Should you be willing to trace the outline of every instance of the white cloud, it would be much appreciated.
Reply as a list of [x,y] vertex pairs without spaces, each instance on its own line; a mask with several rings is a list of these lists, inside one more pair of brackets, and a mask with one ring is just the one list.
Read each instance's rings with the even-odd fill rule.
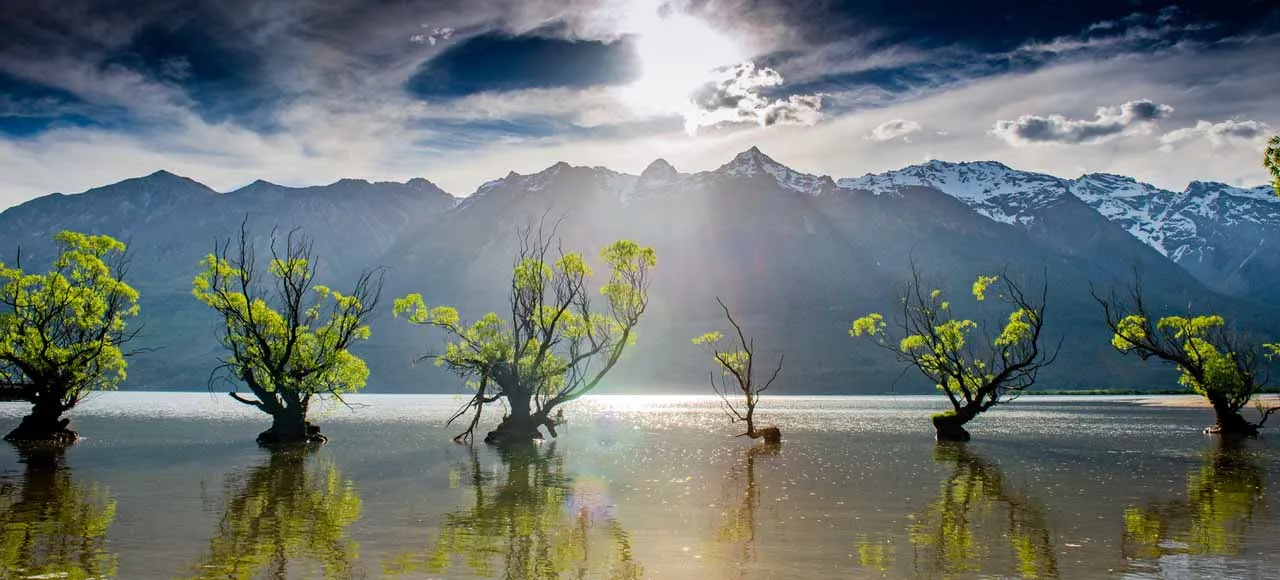
[[750,123],[765,127],[781,124],[812,125],[821,119],[821,95],[792,95],[784,99],[772,99],[762,95],[762,91],[782,85],[784,80],[776,70],[766,67],[756,67],[751,61],[715,70],[710,80],[697,90],[692,97],[691,110],[686,113],[686,129],[692,134],[702,127],[739,123]]
[[902,137],[905,141],[910,142],[906,136],[922,130],[921,124],[913,121],[900,119],[895,119],[881,124],[875,127],[864,139],[880,142],[884,142]]
[[[1134,130],[1090,147],[1061,147],[1048,156],[1038,147],[1011,147],[987,134],[996,121],[1014,119],[1029,111],[1079,111],[1080,103],[1125,103],[1141,96],[1176,107],[1178,119],[1245,119],[1280,127],[1274,96],[1280,77],[1273,59],[1279,37],[1234,49],[1192,54],[1183,52],[1067,62],[1030,72],[972,80],[954,88],[895,102],[886,101],[809,126],[778,124],[766,130],[748,123],[689,137],[677,126],[636,135],[565,135],[495,139],[481,134],[460,148],[454,141],[468,135],[439,130],[432,119],[506,119],[551,110],[580,125],[632,123],[639,118],[615,105],[615,98],[606,92],[558,90],[479,95],[449,105],[421,104],[380,86],[351,98],[304,99],[282,111],[272,132],[258,132],[230,123],[208,123],[164,97],[168,118],[161,127],[130,135],[104,128],[61,129],[28,138],[0,137],[0,208],[53,191],[74,192],[163,169],[191,177],[224,191],[260,178],[284,184],[321,184],[345,177],[396,181],[423,176],[462,196],[484,182],[513,170],[527,174],[563,160],[576,165],[601,165],[638,174],[652,159],[662,156],[686,172],[713,169],[754,144],[798,170],[843,177],[897,168],[920,161],[926,150],[917,146],[885,147],[864,137],[888,122],[908,119],[925,127],[946,127],[945,133],[929,131],[928,155],[944,160],[997,160],[1014,167],[1072,177],[1084,171],[1120,173],[1179,191],[1193,178],[1256,186],[1266,181],[1259,150],[1241,146],[1212,147],[1209,138],[1180,140],[1169,152],[1158,152],[1159,138]],[[156,95],[123,81],[102,101],[116,101],[132,85],[143,99]],[[839,93],[826,97],[834,101],[852,98]]]
[[1178,129],[1166,133],[1160,137],[1161,150],[1168,151],[1194,140],[1205,140],[1216,149],[1234,143],[1261,144],[1273,130],[1268,124],[1259,121],[1247,120],[1242,121],[1228,120],[1218,123],[1200,120],[1194,126]]
[[1019,146],[1034,144],[1093,144],[1102,143],[1126,133],[1149,132],[1153,122],[1167,117],[1174,111],[1173,107],[1145,99],[1126,102],[1118,107],[1099,107],[1093,120],[1070,119],[1058,113],[1045,116],[1025,114],[1014,120],[997,120],[990,132],[1012,145]]

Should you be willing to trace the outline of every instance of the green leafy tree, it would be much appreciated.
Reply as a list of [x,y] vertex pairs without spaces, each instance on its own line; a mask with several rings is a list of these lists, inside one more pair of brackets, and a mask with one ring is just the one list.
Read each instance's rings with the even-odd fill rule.
[[[692,339],[693,344],[703,347],[713,358],[720,367],[721,373],[718,381],[714,371],[711,376],[712,388],[721,399],[723,409],[733,422],[743,421],[747,430],[739,436],[747,436],[754,439],[763,438],[768,443],[779,443],[781,439],[780,430],[775,426],[769,426],[759,430],[755,428],[754,413],[760,396],[777,378],[782,368],[783,356],[779,356],[778,363],[769,379],[762,384],[756,379],[754,366],[755,356],[754,338],[748,339],[739,324],[735,321],[726,305],[717,297],[717,301],[734,331],[735,336],[727,347],[723,346],[724,334],[718,331],[710,332]],[[735,404],[728,396],[733,390],[742,394],[742,404]]]
[[1122,550],[1128,558],[1152,559],[1167,555],[1186,554],[1201,556],[1233,556],[1243,552],[1245,532],[1255,519],[1266,511],[1266,471],[1254,461],[1238,439],[1224,438],[1218,440],[1205,458],[1203,465],[1188,474],[1186,499],[1150,503],[1144,507],[1129,507],[1124,514],[1125,532]]
[[108,549],[107,532],[116,515],[116,502],[105,487],[79,484],[64,460],[64,447],[22,446],[18,451],[27,468],[17,486],[0,479],[0,578],[59,578],[71,580],[103,579],[116,577],[118,556]]
[[270,245],[270,259],[264,272],[257,267],[255,250],[242,223],[238,244],[233,253],[231,243],[215,244],[215,251],[202,262],[203,271],[193,280],[193,295],[216,311],[222,319],[219,340],[228,353],[218,370],[229,383],[245,385],[255,398],[246,398],[234,390],[228,394],[235,400],[262,410],[273,418],[272,427],[258,436],[259,444],[323,442],[318,427],[306,420],[312,402],[327,397],[337,398],[364,388],[369,372],[363,360],[349,350],[352,345],[371,336],[366,321],[375,308],[381,292],[382,278],[367,270],[359,275],[352,291],[346,294],[316,283],[316,263],[311,239],[292,231],[286,236],[282,252],[273,229]]
[[915,569],[930,578],[951,578],[981,573],[984,577],[992,575],[993,569],[1001,561],[996,552],[999,544],[1004,544],[1002,551],[1016,561],[1018,577],[1026,579],[1053,579],[1059,577],[1055,546],[1044,507],[1010,486],[999,468],[959,444],[941,444],[934,450],[937,461],[955,464],[953,472],[943,483],[936,499],[912,519],[908,532],[917,559]]
[[56,235],[57,255],[48,273],[24,273],[20,250],[14,267],[0,263],[0,380],[33,404],[32,410],[5,439],[10,440],[50,440],[73,443],[78,435],[67,427],[69,420],[60,418],[94,391],[114,389],[126,376],[126,354],[121,347],[137,333],[127,328],[127,320],[138,315],[138,293],[123,280],[129,263],[125,245],[110,237],[64,231]]
[[1274,136],[1270,139],[1264,155],[1264,166],[1268,169],[1272,176],[1272,183],[1277,195],[1280,196],[1280,136]]
[[1047,351],[1040,348],[1047,284],[1036,301],[1027,296],[1007,275],[978,277],[972,288],[974,298],[981,302],[994,290],[996,300],[1012,308],[998,336],[978,335],[979,323],[955,315],[950,302],[941,290],[925,291],[918,271],[913,265],[912,276],[904,292],[897,337],[891,335],[883,315],[875,312],[854,321],[849,335],[856,337],[865,335],[934,382],[954,409],[932,416],[938,440],[968,441],[970,436],[963,426],[979,414],[996,405],[1009,402],[1033,385],[1040,370],[1055,361],[1058,349]]
[[454,441],[470,441],[486,406],[503,400],[509,411],[498,427],[484,439],[489,443],[521,443],[543,438],[539,429],[544,426],[554,438],[560,415],[551,414],[559,407],[593,390],[619,360],[625,348],[634,341],[634,330],[647,306],[651,269],[657,264],[654,250],[624,239],[608,245],[600,254],[610,273],[600,292],[605,298],[604,308],[597,310],[588,285],[594,272],[581,254],[560,252],[553,260],[552,238],[531,227],[521,230],[519,251],[511,284],[508,319],[491,312],[472,324],[465,324],[453,306],[428,307],[420,294],[410,294],[394,301],[394,314],[413,323],[441,329],[447,337],[444,353],[426,356],[461,376],[476,393],[449,421],[474,411],[469,426]]
[[606,506],[593,506],[575,495],[574,478],[565,473],[562,459],[552,443],[544,450],[532,445],[507,445],[499,451],[504,470],[483,469],[476,451],[470,451],[469,461],[459,478],[466,482],[474,502],[472,506],[446,515],[438,538],[423,551],[396,556],[383,566],[383,577],[432,575],[457,576],[442,574],[462,562],[480,577],[510,580],[558,580],[562,578],[596,578],[614,580],[638,580],[643,577],[643,567],[634,560],[630,537]]
[[[1206,432],[1254,436],[1270,414],[1280,410],[1280,406],[1264,408],[1259,398],[1260,421],[1247,421],[1240,412],[1265,385],[1259,349],[1247,345],[1239,334],[1230,330],[1223,317],[1218,315],[1166,316],[1157,319],[1151,315],[1144,300],[1141,283],[1138,279],[1130,288],[1128,297],[1123,298],[1114,293],[1105,298],[1092,294],[1103,310],[1105,321],[1112,334],[1111,345],[1121,353],[1136,355],[1145,360],[1154,358],[1172,364],[1181,372],[1180,383],[1208,400],[1214,409],[1216,421]],[[1280,348],[1277,344],[1262,345],[1273,352]]]
[[349,536],[348,527],[361,517],[361,500],[352,482],[341,475],[333,464],[315,460],[313,447],[273,450],[266,461],[244,473],[229,478],[223,512],[206,554],[201,557],[194,578],[249,580],[255,578],[322,577],[328,579],[345,579],[363,577],[363,570],[358,567],[359,545]]

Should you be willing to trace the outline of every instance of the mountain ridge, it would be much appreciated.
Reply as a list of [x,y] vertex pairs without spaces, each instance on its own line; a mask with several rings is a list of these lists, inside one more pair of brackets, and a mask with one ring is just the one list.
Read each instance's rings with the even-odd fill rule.
[[[515,230],[542,217],[555,220],[566,248],[593,252],[621,236],[655,246],[660,259],[652,307],[641,327],[642,339],[610,378],[612,384],[675,385],[705,377],[705,362],[687,340],[721,324],[710,297],[722,296],[768,349],[786,345],[791,384],[779,386],[780,393],[878,393],[929,390],[914,377],[902,379],[891,358],[847,337],[849,320],[889,306],[914,261],[961,298],[975,275],[1007,268],[1029,284],[1045,279],[1053,291],[1053,329],[1068,339],[1062,367],[1045,378],[1058,386],[1123,387],[1169,382],[1169,372],[1111,353],[1088,292],[1090,284],[1120,285],[1139,267],[1161,308],[1201,307],[1268,328],[1280,327],[1280,311],[1249,297],[1280,270],[1250,236],[1280,232],[1260,210],[1280,205],[1206,184],[1189,193],[1143,193],[1133,180],[1098,175],[1084,182],[1019,171],[998,163],[928,162],[893,172],[838,180],[794,171],[753,147],[716,170],[685,173],[657,159],[639,175],[559,163],[533,174],[510,173],[459,199],[424,179],[399,182],[339,180],[327,185],[292,188],[261,181],[224,194],[166,172],[70,195],[47,196],[0,213],[0,258],[18,243],[34,263],[51,254],[50,235],[63,228],[119,236],[141,260],[133,271],[149,333],[143,346],[170,346],[131,365],[129,388],[203,384],[218,355],[212,319],[190,296],[190,281],[215,240],[225,240],[249,216],[250,234],[260,244],[271,226],[315,234],[321,281],[338,288],[360,269],[382,264],[388,277],[384,298],[420,291],[434,304],[455,304],[468,320],[506,303]],[[407,364],[434,342],[433,335],[379,314],[372,341],[359,347],[373,371],[372,391],[452,390],[458,382],[440,370]],[[1226,269],[1233,275],[1216,289],[1206,282]],[[1164,252],[1137,236],[1149,230]],[[164,187],[205,194],[178,196]]]

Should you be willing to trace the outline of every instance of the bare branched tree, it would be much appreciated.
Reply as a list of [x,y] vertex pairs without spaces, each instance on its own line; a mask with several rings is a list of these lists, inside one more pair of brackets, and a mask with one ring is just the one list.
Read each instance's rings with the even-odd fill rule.
[[776,366],[767,380],[762,384],[756,379],[754,366],[756,353],[754,337],[748,338],[723,301],[718,296],[716,300],[734,331],[734,335],[727,346],[721,346],[724,336],[722,332],[711,332],[693,339],[693,343],[701,346],[710,353],[720,367],[718,379],[716,371],[711,373],[711,386],[721,400],[722,408],[733,422],[744,422],[747,430],[738,436],[762,438],[768,443],[779,443],[781,439],[780,431],[775,425],[756,430],[754,415],[760,395],[772,385],[782,369],[784,356],[780,354]]

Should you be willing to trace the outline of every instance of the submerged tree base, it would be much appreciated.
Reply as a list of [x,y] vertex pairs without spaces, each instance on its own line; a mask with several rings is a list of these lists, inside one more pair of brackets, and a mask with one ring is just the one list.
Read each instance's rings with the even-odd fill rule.
[[65,445],[75,443],[78,439],[78,433],[68,427],[71,420],[63,418],[38,416],[33,414],[25,416],[17,427],[3,438],[8,442],[33,442],[52,443]]
[[780,429],[775,426],[770,426],[757,430],[742,434],[754,439],[763,439],[765,444],[772,445],[780,444],[782,440]]
[[304,422],[302,428],[283,428],[278,424],[258,435],[257,440],[258,445],[267,446],[314,444],[327,444],[328,438],[320,433],[319,427],[309,422]]
[[496,429],[487,433],[484,442],[491,445],[505,446],[526,444],[544,439],[538,427],[539,423],[531,419],[521,420],[513,420],[507,416]]
[[936,441],[961,442],[965,442],[970,441],[971,437],[968,431],[964,429],[963,424],[968,421],[963,420],[953,412],[936,414],[931,418],[936,431]]
[[1219,417],[1218,421],[1213,425],[1204,429],[1204,434],[1215,434],[1230,437],[1257,437],[1259,434],[1259,425],[1251,423],[1238,414],[1223,417]]

